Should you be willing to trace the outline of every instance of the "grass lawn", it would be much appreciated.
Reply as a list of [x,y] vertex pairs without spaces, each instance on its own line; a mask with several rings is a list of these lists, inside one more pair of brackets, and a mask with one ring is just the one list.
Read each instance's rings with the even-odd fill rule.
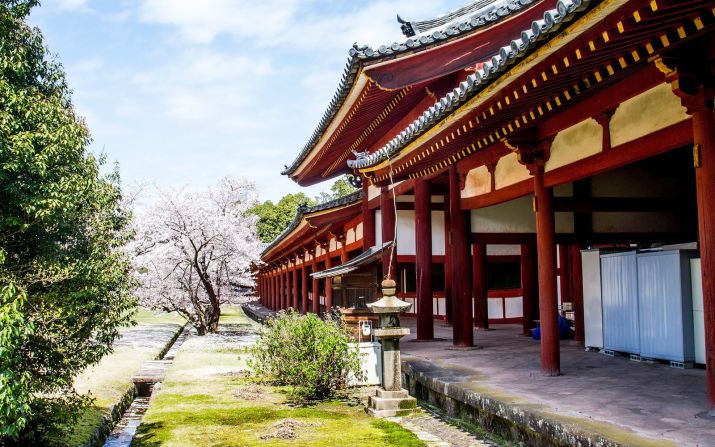
[[166,344],[183,325],[186,320],[175,314],[154,314],[146,310],[140,310],[136,318],[138,325],[122,330],[122,338],[116,342],[114,352],[104,358],[96,365],[87,369],[75,379],[75,388],[80,393],[90,393],[95,399],[94,405],[88,409],[82,417],[67,444],[74,446],[81,445],[87,441],[95,430],[101,423],[103,416],[109,414],[111,408],[134,386],[130,379],[144,361],[153,359],[159,354]]
[[245,377],[247,355],[243,344],[229,336],[243,331],[250,332],[256,327],[240,310],[234,308],[225,313],[222,319],[222,333],[189,339],[182,347],[168,373],[166,381],[162,384],[151,403],[132,447],[219,446],[372,446],[425,446],[412,433],[393,423],[369,417],[360,405],[352,405],[342,402],[329,402],[306,408],[293,407],[286,403],[286,396],[282,389],[257,384]]

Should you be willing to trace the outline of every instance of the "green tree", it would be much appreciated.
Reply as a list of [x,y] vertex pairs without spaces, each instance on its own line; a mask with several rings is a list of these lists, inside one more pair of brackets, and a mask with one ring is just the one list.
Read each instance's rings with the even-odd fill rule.
[[324,191],[315,197],[315,203],[324,203],[347,195],[352,193],[358,190],[352,186],[347,180],[347,176],[343,176],[335,181],[331,186],[329,193]]
[[258,236],[262,242],[268,243],[274,240],[290,223],[294,219],[297,210],[300,205],[312,206],[315,202],[303,193],[299,192],[294,194],[288,194],[282,198],[279,202],[274,204],[270,199],[253,207],[249,212],[259,217],[257,228]]
[[74,113],[70,91],[59,63],[48,55],[40,31],[29,27],[24,21],[37,0],[0,0],[0,254],[0,317],[3,321],[0,341],[0,445],[59,445],[88,399],[74,393],[72,379],[87,366],[97,362],[109,352],[121,326],[130,324],[136,300],[132,293],[135,284],[131,276],[129,259],[122,249],[131,235],[129,230],[130,216],[123,208],[117,169],[105,176],[99,175],[102,161],[87,152],[90,137],[84,122]]

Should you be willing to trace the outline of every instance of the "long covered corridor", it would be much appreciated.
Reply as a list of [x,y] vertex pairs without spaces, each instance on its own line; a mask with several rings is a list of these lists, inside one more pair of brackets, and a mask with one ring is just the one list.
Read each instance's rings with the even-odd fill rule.
[[449,349],[452,344],[452,327],[442,322],[435,322],[435,335],[440,341],[415,341],[415,319],[403,317],[403,325],[411,327],[412,332],[401,345],[403,360],[412,371],[421,371],[426,377],[460,387],[479,396],[494,399],[521,411],[530,412],[561,423],[567,429],[600,434],[611,441],[628,445],[675,446],[700,446],[713,445],[715,427],[704,413],[707,403],[704,369],[676,369],[660,363],[633,362],[626,357],[612,357],[596,352],[587,352],[576,341],[560,341],[562,375],[557,378],[543,376],[539,369],[540,343],[522,335],[520,325],[497,325],[487,331],[475,329],[474,336],[476,349],[462,351]]

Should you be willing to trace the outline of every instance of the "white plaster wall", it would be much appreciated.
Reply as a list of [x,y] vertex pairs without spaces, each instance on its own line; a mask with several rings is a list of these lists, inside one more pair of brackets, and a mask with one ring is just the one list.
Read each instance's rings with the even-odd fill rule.
[[399,195],[396,200],[397,202],[406,203],[413,203],[415,200],[415,196],[413,195]]
[[[536,229],[535,218],[532,206],[532,196],[525,196],[504,203],[471,211],[471,226],[472,232],[479,233],[535,233]],[[573,213],[555,213],[555,225],[557,233],[573,233]]]
[[414,223],[415,214],[413,210],[397,210],[397,255],[415,255],[415,221]]
[[487,256],[512,256],[521,254],[521,246],[514,244],[487,244]]
[[590,118],[558,133],[553,141],[550,152],[550,157],[545,166],[545,171],[549,171],[569,164],[600,152],[602,148],[603,129],[594,119]]
[[444,216],[444,212],[439,210],[434,210],[431,212],[432,244],[432,256],[440,256],[445,255],[445,235]]
[[673,93],[669,83],[664,83],[625,101],[620,105],[610,120],[611,145],[616,146],[643,136],[688,118],[686,110],[681,104],[679,98]]
[[355,229],[352,228],[348,230],[346,234],[346,244],[350,244],[356,241],[356,233]]
[[471,197],[487,193],[491,191],[491,176],[485,165],[469,170],[465,182],[465,187],[461,192],[461,197],[464,198]]
[[368,200],[370,200],[380,195],[381,189],[375,186],[369,184],[368,189]]
[[499,159],[495,171],[495,184],[496,190],[530,178],[531,177],[526,167],[519,163],[516,154],[511,153]]
[[363,237],[363,224],[361,221],[355,228],[355,240],[361,240]]

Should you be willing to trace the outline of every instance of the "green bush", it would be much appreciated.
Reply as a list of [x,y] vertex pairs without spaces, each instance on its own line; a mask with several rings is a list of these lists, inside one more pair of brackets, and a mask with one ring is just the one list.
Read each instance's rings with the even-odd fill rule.
[[251,349],[252,359],[248,362],[255,374],[264,380],[270,381],[278,385],[286,385],[291,387],[291,396],[298,401],[318,400],[330,397],[338,390],[345,388],[348,376],[360,378],[361,374],[358,348],[348,346],[350,332],[341,321],[332,319],[322,320],[314,314],[303,315],[290,311],[280,313],[261,328],[259,340]]

